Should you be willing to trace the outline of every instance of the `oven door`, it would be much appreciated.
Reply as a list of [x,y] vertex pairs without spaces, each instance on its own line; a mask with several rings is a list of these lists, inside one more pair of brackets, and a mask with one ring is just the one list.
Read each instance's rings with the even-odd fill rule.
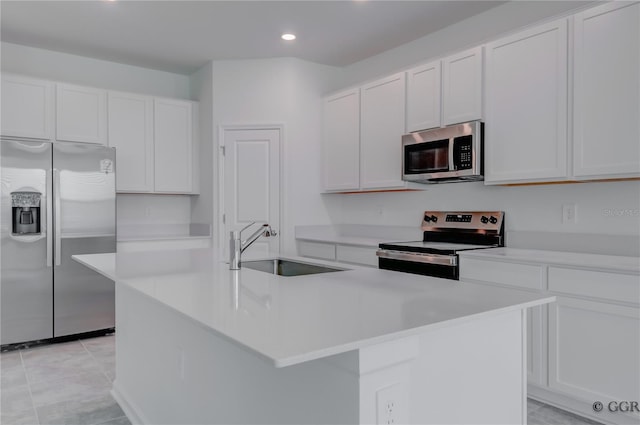
[[378,249],[376,253],[378,260],[379,268],[382,269],[423,275],[450,279],[459,280],[459,275],[458,256],[455,254],[450,255],[432,254],[427,254],[403,251],[398,251],[382,249]]

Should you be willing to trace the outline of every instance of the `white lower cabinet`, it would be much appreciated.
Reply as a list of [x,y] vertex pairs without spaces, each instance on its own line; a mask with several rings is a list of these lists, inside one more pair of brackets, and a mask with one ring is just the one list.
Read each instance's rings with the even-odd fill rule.
[[301,240],[297,240],[297,251],[299,256],[354,264],[367,266],[378,267],[378,262],[376,254],[377,248],[373,247],[360,246],[328,242],[320,242]]
[[337,261],[377,267],[378,266],[378,262],[376,254],[376,248],[337,244],[336,249],[336,255]]
[[[557,302],[546,306],[529,309],[527,316],[528,391],[530,396],[602,422],[616,424],[639,423],[640,412],[619,411],[630,407],[628,403],[640,400],[640,276],[636,273],[597,270],[530,262],[526,263],[511,262],[495,259],[472,257],[460,257],[460,277],[464,281],[542,291],[557,296]],[[594,412],[593,405],[597,401],[604,403],[602,412]],[[523,274],[520,280],[517,269]],[[539,273],[531,273],[538,268]],[[627,402],[620,407],[619,402]]]
[[588,402],[600,401],[606,404],[611,401],[640,400],[640,349],[637,338],[640,334],[640,316],[638,308],[568,297],[558,297],[558,302],[549,306],[549,387]]
[[336,249],[335,244],[331,243],[304,241],[299,240],[297,243],[298,255],[305,257],[322,259],[327,260],[335,261],[336,257]]

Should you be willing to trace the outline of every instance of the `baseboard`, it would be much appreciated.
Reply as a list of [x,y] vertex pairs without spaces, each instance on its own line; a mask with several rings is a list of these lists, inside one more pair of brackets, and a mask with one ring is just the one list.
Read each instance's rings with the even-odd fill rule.
[[606,412],[606,406],[602,412],[598,413],[594,412],[592,403],[596,401],[590,402],[586,402],[534,385],[528,384],[528,397],[533,399],[553,406],[566,411],[606,425],[626,425],[638,423],[638,418],[621,412],[614,413]]
[[119,405],[131,423],[133,425],[140,425],[149,424],[149,423],[140,412],[132,403],[129,403],[128,399],[123,391],[118,387],[117,378],[113,383],[111,394],[115,400]]

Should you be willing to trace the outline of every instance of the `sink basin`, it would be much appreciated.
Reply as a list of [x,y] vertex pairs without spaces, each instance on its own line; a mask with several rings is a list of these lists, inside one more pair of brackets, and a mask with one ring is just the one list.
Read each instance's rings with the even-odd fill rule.
[[283,259],[269,259],[267,260],[243,261],[241,267],[273,274],[281,276],[296,276],[322,273],[344,271],[345,269],[330,267],[326,266]]

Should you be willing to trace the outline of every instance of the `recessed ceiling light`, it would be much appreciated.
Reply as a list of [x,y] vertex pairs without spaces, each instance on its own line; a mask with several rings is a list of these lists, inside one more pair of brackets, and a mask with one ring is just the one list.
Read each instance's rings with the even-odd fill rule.
[[294,34],[288,33],[284,33],[286,34],[282,34],[281,38],[286,41],[292,41],[296,39],[296,37]]

